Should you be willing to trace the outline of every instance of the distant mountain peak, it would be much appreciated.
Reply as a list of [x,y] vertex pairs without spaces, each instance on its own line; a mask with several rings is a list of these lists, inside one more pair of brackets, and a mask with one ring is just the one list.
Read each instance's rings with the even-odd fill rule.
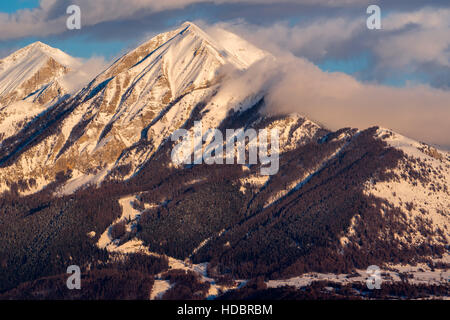
[[[14,52],[0,61],[0,103],[4,106],[23,99],[29,99],[40,104],[44,104],[60,99],[56,96],[64,95],[64,89],[58,84],[57,79],[80,66],[81,62],[62,51],[38,41]],[[40,95],[37,98],[36,94]],[[46,92],[43,96],[44,90]]]
[[72,57],[66,53],[59,49],[50,46],[40,41],[36,41],[14,52],[0,61],[3,61],[3,65],[5,65],[9,62],[10,63],[18,63],[19,60],[29,59],[44,58],[51,58],[62,65],[71,68],[77,67],[80,63],[78,59]]

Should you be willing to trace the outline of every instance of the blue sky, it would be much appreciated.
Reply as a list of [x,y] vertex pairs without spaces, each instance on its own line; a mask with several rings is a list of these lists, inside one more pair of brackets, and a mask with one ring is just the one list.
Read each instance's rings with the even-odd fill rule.
[[12,13],[17,11],[18,10],[28,8],[35,8],[39,6],[39,0],[18,0],[14,1],[1,1],[0,4],[0,12],[8,13]]
[[[362,81],[399,87],[414,83],[422,83],[445,89],[450,88],[450,61],[450,30],[450,4],[445,0],[426,2],[415,0],[408,1],[364,0],[333,1],[331,6],[329,0],[285,0],[276,2],[267,0],[249,0],[237,3],[231,0],[187,0],[183,2],[175,0],[45,0],[0,1],[0,12],[10,15],[0,17],[0,58],[30,43],[39,40],[77,57],[87,58],[101,56],[108,60],[113,59],[157,33],[176,27],[185,20],[198,21],[207,25],[221,23],[264,49],[266,45],[280,48],[300,57],[305,57],[327,72],[339,71],[353,76]],[[371,3],[379,4],[382,9],[383,25],[387,19],[389,28],[371,32],[365,28],[366,8]],[[69,4],[78,4],[82,11],[82,30],[70,30],[65,29],[66,9]],[[436,42],[443,45],[430,53],[416,47],[436,47]],[[428,21],[437,20],[442,24],[437,27],[429,26]],[[394,25],[397,16],[404,22],[398,26]],[[421,21],[415,20],[418,15]]]

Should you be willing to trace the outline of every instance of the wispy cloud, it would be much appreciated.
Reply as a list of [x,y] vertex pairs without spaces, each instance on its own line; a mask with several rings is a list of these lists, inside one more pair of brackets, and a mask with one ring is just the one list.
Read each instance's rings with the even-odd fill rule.
[[[204,5],[209,11],[204,11],[205,21],[215,23],[240,35],[262,48],[271,51],[278,60],[257,63],[245,73],[237,75],[233,83],[228,84],[230,91],[242,88],[266,89],[269,112],[299,112],[331,128],[346,126],[363,128],[373,125],[379,125],[391,128],[401,133],[426,142],[450,146],[450,102],[450,5],[447,0],[428,1],[426,6],[420,0],[402,1],[379,0],[383,13],[382,30],[368,30],[365,25],[365,8],[372,0],[285,0],[275,5],[272,0],[165,0],[41,0],[39,8],[19,11],[12,15],[0,14],[0,40],[34,36],[41,37],[66,34],[66,9],[69,4],[78,4],[82,10],[82,31],[95,35],[99,42],[106,38],[141,37],[149,32],[169,26],[167,21],[177,22],[174,17],[184,17],[179,9]],[[340,73],[325,73],[313,64],[329,60],[352,59],[363,54],[371,58],[365,69],[353,77]],[[427,85],[408,85],[402,89],[379,85],[391,77],[397,77],[405,74],[423,75]],[[100,69],[104,62],[100,60],[91,60],[80,73],[69,80],[75,84],[89,71]],[[290,19],[292,12],[298,15],[298,19]],[[218,6],[221,10],[214,11],[214,6]],[[148,30],[150,25],[154,30]]]

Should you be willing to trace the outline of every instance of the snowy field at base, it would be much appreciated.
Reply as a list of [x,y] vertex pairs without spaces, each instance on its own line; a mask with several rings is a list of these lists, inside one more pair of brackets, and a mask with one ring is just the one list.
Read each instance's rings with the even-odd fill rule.
[[[408,283],[416,285],[420,284],[431,285],[435,285],[450,284],[450,270],[446,269],[436,269],[432,270],[427,264],[420,263],[414,266],[412,265],[388,265],[384,268],[380,266],[380,274],[383,282],[402,282],[401,274],[408,274]],[[356,283],[360,282],[365,283],[367,279],[370,275],[364,270],[358,270],[353,274],[336,274],[314,273],[308,273],[301,276],[283,280],[271,280],[266,283],[269,288],[275,288],[285,286],[293,286],[297,288],[308,286],[314,281],[328,281],[343,284]],[[434,260],[436,262],[450,263],[450,254],[445,254],[442,259]]]

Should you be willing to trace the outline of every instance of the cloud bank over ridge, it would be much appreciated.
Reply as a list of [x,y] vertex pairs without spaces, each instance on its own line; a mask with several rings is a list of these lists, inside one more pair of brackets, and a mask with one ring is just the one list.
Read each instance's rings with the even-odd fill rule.
[[249,91],[256,94],[260,90],[266,93],[265,97],[267,106],[264,112],[271,114],[299,113],[306,116],[312,120],[334,130],[344,127],[356,127],[362,129],[377,125],[383,127],[389,128],[406,136],[428,143],[438,145],[446,149],[450,149],[450,92],[422,85],[400,88],[371,84],[365,84],[346,74],[337,72],[331,73],[325,72],[305,59],[292,56],[285,56],[281,59],[265,59],[254,64],[246,71],[229,77],[229,81],[223,86],[223,90],[228,90],[240,96],[240,90]]

